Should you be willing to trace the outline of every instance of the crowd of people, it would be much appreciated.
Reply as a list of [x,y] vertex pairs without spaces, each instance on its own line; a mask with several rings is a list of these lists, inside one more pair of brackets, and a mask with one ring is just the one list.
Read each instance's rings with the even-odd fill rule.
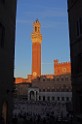
[[[47,101],[42,102],[36,101],[38,102],[30,101],[28,102],[24,100],[17,100],[19,101],[15,101],[15,107],[14,111],[15,110],[13,115],[14,115],[12,120],[13,122],[13,124],[28,124],[26,123],[31,124],[29,123],[36,124],[50,124],[50,123],[54,124],[58,123],[57,124],[61,122],[61,124],[63,124],[63,120],[65,120],[65,116],[63,116],[63,113],[67,114],[66,113],[66,105],[64,104],[60,105],[62,104],[54,102],[53,103],[45,102]],[[62,113],[61,111],[62,109]]]
[[61,114],[63,115],[61,116],[66,116],[67,112],[66,109],[66,105],[62,103],[63,104],[57,103],[53,102],[55,103],[43,102],[37,102],[39,101],[35,102],[30,101],[32,102],[28,101],[30,102],[20,101],[19,101],[15,103],[14,112],[13,113],[17,115],[20,113],[30,113],[34,114],[32,113],[36,114],[40,114],[41,116],[41,117],[46,115],[46,113],[52,113],[50,112],[54,111],[54,115],[57,116]]
[[20,112],[19,115],[14,115],[13,120],[12,118],[12,123],[15,124],[71,124],[70,121],[69,121],[65,118],[61,117],[63,116],[59,117],[55,117],[54,114],[54,112],[50,113],[51,114],[47,113],[46,112],[46,116],[42,118],[41,117],[39,114],[34,114],[24,113],[23,116]]
[[[57,115],[56,111],[52,108],[56,107],[57,103],[52,103],[51,105],[48,101],[48,103],[44,102],[35,102],[37,103],[33,102],[28,102],[20,101],[15,103],[15,108],[13,109],[18,110],[13,113],[12,122],[11,124],[76,124],[74,123],[73,122],[73,118],[70,118],[69,115],[63,116],[63,113],[61,112]],[[31,106],[35,107],[36,112],[32,112],[32,111],[30,112],[26,110],[25,112],[26,107],[25,109],[26,105],[29,109],[30,110],[29,106],[33,107]],[[43,109],[42,110],[42,113],[38,113],[36,109],[37,109],[39,108]],[[2,117],[0,120],[0,124],[5,124],[4,121],[4,120]],[[22,107],[23,109],[20,108]],[[36,107],[38,106],[38,108]],[[59,112],[59,109],[58,110]]]

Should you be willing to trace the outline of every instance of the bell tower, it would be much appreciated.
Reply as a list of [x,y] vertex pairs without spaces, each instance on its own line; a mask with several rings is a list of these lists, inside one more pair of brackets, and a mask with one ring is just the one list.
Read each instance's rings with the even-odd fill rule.
[[40,78],[41,74],[41,46],[42,40],[42,36],[40,32],[40,21],[39,23],[38,18],[33,24],[33,31],[31,35],[32,41],[32,76],[35,77],[39,76]]

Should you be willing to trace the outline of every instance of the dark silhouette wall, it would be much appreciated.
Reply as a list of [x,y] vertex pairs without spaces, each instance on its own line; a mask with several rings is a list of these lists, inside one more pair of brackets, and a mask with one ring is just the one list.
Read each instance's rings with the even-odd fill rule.
[[14,0],[0,0],[0,121],[3,115],[5,119],[7,124],[10,124],[11,119],[12,115],[13,103],[13,87],[14,71],[14,58],[15,42],[15,27],[16,11],[16,2],[18,1]]

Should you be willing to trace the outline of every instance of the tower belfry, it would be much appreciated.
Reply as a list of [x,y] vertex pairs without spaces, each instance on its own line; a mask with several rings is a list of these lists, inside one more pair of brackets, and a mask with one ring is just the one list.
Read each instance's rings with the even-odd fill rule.
[[42,36],[40,32],[40,25],[41,27],[39,20],[38,22],[38,18],[33,24],[33,31],[31,36],[32,40],[32,74],[35,78],[36,77],[41,75],[41,46],[42,40]]

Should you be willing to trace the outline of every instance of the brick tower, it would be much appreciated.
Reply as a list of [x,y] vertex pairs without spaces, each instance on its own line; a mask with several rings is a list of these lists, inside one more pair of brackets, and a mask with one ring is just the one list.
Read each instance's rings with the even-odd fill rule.
[[38,18],[33,24],[33,31],[31,36],[32,40],[32,76],[34,77],[38,77],[39,76],[40,78],[41,72],[41,48],[42,36],[40,32],[40,21],[39,23]]

